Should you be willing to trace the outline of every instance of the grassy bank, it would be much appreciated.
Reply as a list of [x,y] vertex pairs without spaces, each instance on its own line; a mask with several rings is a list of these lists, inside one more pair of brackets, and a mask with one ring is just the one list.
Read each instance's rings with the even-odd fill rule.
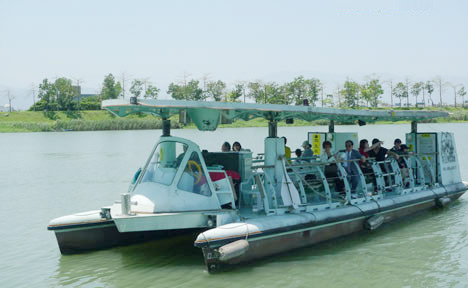
[[[106,111],[84,111],[71,113],[63,112],[56,112],[52,114],[46,114],[42,112],[26,111],[22,112],[0,113],[0,132],[36,132],[59,131],[86,131],[109,130],[128,130],[151,129],[162,129],[162,122],[159,118],[149,115],[133,115],[123,118],[116,117]],[[178,122],[172,121],[173,128],[179,128]]]
[[[46,114],[42,112],[25,111],[23,112],[0,113],[0,132],[33,132],[56,131],[84,131],[107,130],[127,130],[150,129],[161,129],[162,123],[160,119],[151,115],[131,115],[124,118],[118,118],[106,111],[98,111],[64,112],[57,112]],[[430,123],[463,122],[468,122],[468,109],[447,107],[442,109],[438,108],[427,108],[427,110],[443,110],[450,113],[449,117],[429,120]],[[264,127],[268,126],[268,122],[264,119],[257,118],[249,121],[238,120],[230,124],[220,125],[220,127],[238,128],[245,127]],[[286,124],[284,121],[277,124],[280,126],[294,126],[325,125],[329,124],[327,120],[319,120],[312,122],[308,122],[296,119],[293,124]],[[173,128],[181,128],[177,121],[177,116],[172,123]],[[194,124],[188,124],[183,128],[195,128]],[[355,124],[353,123],[336,123],[339,124]],[[392,122],[377,122],[383,124]]]

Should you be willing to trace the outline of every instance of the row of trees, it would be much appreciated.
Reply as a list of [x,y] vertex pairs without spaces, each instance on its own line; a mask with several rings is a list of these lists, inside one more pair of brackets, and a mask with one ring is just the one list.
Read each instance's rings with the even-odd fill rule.
[[[101,100],[112,99],[116,99],[120,97],[125,98],[125,90],[123,86],[120,81],[116,81],[112,73],[105,76],[101,90],[99,96]],[[155,99],[159,96],[160,89],[155,86],[146,79],[133,79],[131,86],[129,90],[132,95],[138,97],[151,98]]]
[[[394,98],[399,100],[398,106],[403,106],[402,102],[406,100],[406,106],[410,105],[410,95],[414,97],[416,105],[428,102],[434,106],[433,95],[437,87],[439,94],[439,103],[443,103],[442,92],[449,84],[453,89],[455,107],[457,103],[457,97],[461,97],[463,104],[466,93],[463,85],[456,86],[445,82],[439,77],[431,81],[424,81],[412,82],[407,79],[394,85],[393,81],[382,82],[376,77],[368,77],[362,84],[348,79],[331,94],[324,94],[324,84],[319,79],[300,76],[281,85],[275,82],[254,81],[248,82],[238,82],[231,88],[224,82],[220,80],[213,81],[190,79],[186,77],[181,81],[172,83],[168,86],[167,94],[177,100],[183,100],[202,101],[207,100],[233,102],[246,102],[246,97],[257,103],[300,105],[306,99],[311,106],[348,107],[352,108],[363,107],[378,107],[381,103],[381,98],[384,93],[383,84],[388,84],[390,89],[391,103],[392,108]],[[39,86],[38,96],[40,100],[32,106],[30,110],[47,110],[51,111],[64,110],[87,110],[100,109],[100,101],[109,99],[125,98],[125,87],[111,74],[107,74],[104,79],[100,93],[92,97],[81,98],[79,87],[71,85],[73,81],[64,77],[55,79],[54,83],[45,78]],[[135,97],[157,99],[161,90],[146,79],[133,79],[129,91]]]
[[232,89],[228,89],[226,83],[220,80],[214,81],[207,81],[200,85],[200,81],[194,79],[177,83],[170,83],[167,93],[174,99],[179,100],[191,100],[195,101],[206,100],[234,102],[238,102],[245,101],[246,98],[250,98],[256,103],[285,104],[300,104],[305,99],[314,104],[318,101],[320,93],[323,92],[322,83],[316,78],[306,79],[301,75],[292,81],[281,85],[275,82],[265,82],[261,81],[245,82],[237,82]]
[[[388,84],[390,88],[391,106],[404,106],[402,101],[406,100],[406,106],[410,106],[410,96],[414,96],[416,105],[425,105],[427,95],[429,103],[434,107],[433,94],[437,86],[440,98],[439,102],[442,106],[442,92],[448,85],[454,89],[454,106],[457,106],[457,97],[461,97],[463,105],[466,92],[463,85],[455,85],[445,82],[439,77],[431,81],[424,81],[412,82],[407,79],[394,85],[393,81],[382,82],[376,77],[369,77],[362,83],[355,82],[347,79],[343,85],[336,90],[334,94],[324,94],[324,85],[319,79],[313,78],[307,79],[301,76],[281,85],[275,82],[269,82],[257,81],[236,83],[233,88],[228,89],[226,83],[220,80],[214,81],[205,81],[201,85],[199,80],[192,79],[170,84],[167,93],[174,99],[200,101],[206,100],[236,102],[245,101],[246,98],[250,98],[256,103],[299,105],[306,99],[310,105],[347,107],[353,108],[360,107],[377,107],[382,103],[381,99],[384,92],[383,84]],[[399,103],[394,105],[394,98],[399,99]],[[422,102],[419,102],[420,98],[422,95]]]
[[[434,101],[432,96],[435,91],[435,85],[438,89],[439,95],[439,105],[443,104],[442,94],[445,87],[449,86],[453,88],[454,102],[454,106],[457,107],[457,97],[461,97],[463,107],[465,102],[464,98],[467,93],[463,85],[456,85],[443,81],[440,77],[436,77],[433,81],[425,81],[411,82],[407,79],[403,82],[398,82],[394,88],[391,84],[391,96],[399,99],[400,101],[399,106],[402,106],[402,100],[406,98],[406,106],[409,106],[409,99],[411,94],[415,99],[416,107],[419,103],[425,105],[426,101],[426,94],[428,97],[428,101],[434,107]],[[419,96],[422,96],[422,102],[418,102]]]
[[[101,107],[101,100],[116,99],[120,97],[124,97],[124,90],[120,82],[115,80],[115,77],[111,74],[105,75],[100,93],[92,96],[88,95],[83,98],[81,92],[81,87],[73,85],[72,80],[64,77],[58,78],[54,81],[45,78],[39,86],[38,95],[39,100],[32,105],[30,110],[35,111],[63,111],[86,110],[99,110]],[[149,82],[138,79],[134,79],[129,90],[134,96],[139,97],[152,98],[156,99],[160,90]],[[33,94],[35,90],[33,87]]]

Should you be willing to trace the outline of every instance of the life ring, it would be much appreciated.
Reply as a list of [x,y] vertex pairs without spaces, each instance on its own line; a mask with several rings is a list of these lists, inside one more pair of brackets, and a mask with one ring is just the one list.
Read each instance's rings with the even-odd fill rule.
[[198,172],[197,176],[196,174],[197,180],[196,178],[195,184],[198,184],[200,182],[202,175],[201,167],[200,166],[197,162],[193,160],[189,160],[187,163],[187,170],[192,171],[193,171],[192,166],[193,165],[196,169]]

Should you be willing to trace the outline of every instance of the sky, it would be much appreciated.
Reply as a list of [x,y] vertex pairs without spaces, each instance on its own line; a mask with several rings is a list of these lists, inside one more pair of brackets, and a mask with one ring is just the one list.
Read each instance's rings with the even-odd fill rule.
[[[391,80],[398,82],[407,78],[413,81],[430,80],[439,74],[447,83],[468,85],[468,2],[463,0],[330,0],[326,1],[232,0],[111,1],[70,0],[66,1],[43,1],[0,0],[0,105],[8,102],[5,91],[9,90],[16,97],[12,105],[24,110],[32,104],[32,85],[37,86],[45,78],[68,77],[75,82],[80,81],[83,93],[95,93],[99,91],[104,76],[110,72],[119,80],[123,74],[129,79],[146,78],[161,89],[161,99],[167,98],[167,86],[172,82],[180,81],[184,74],[197,79],[207,76],[211,80],[222,80],[232,85],[237,81],[251,81],[256,80],[286,82],[300,75],[322,79],[325,84],[325,93],[332,93],[348,78],[362,83],[369,75],[375,75],[383,81]],[[453,89],[447,85],[444,94],[448,102],[453,103]],[[388,91],[383,100],[389,101]]]

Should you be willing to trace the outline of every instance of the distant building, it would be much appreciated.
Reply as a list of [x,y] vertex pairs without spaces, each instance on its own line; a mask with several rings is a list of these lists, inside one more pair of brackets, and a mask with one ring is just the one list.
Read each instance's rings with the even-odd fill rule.
[[76,95],[74,98],[75,101],[79,101],[81,99],[91,97],[96,97],[99,95],[97,94],[82,94],[81,91],[81,86],[71,86],[75,89],[77,97]]

